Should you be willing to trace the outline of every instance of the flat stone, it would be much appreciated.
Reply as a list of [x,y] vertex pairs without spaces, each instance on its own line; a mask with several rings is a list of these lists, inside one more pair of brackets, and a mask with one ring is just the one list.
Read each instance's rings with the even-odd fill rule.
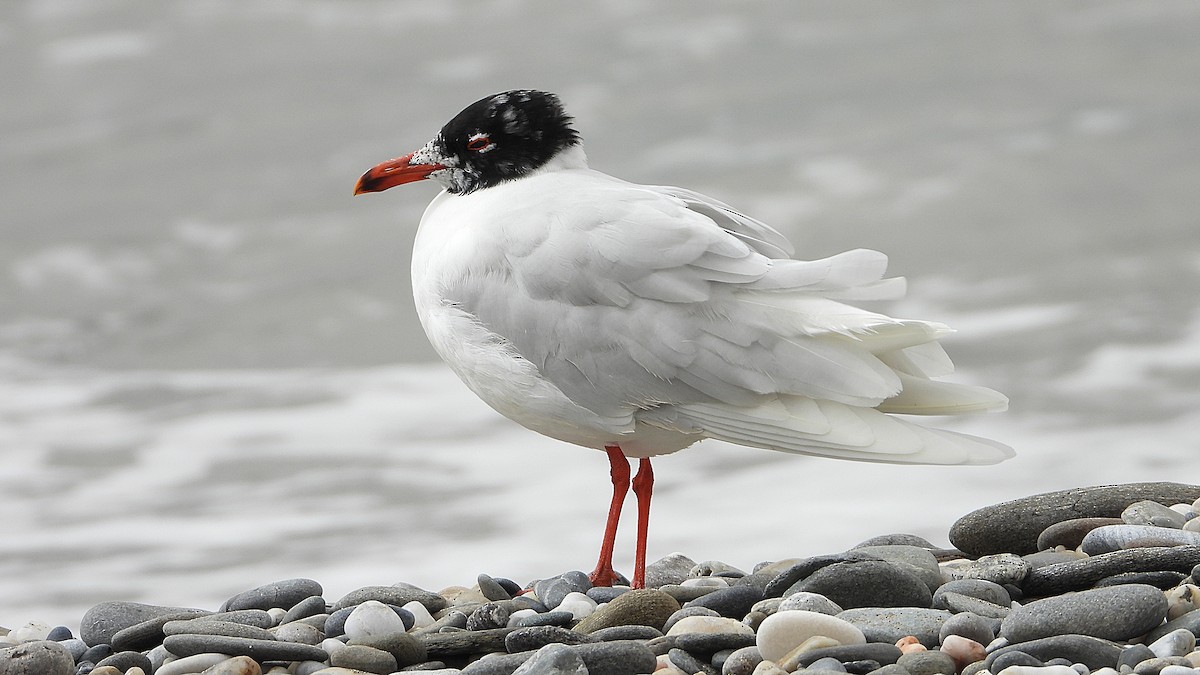
[[454,657],[491,652],[505,652],[505,640],[508,634],[518,629],[508,628],[500,628],[491,630],[450,632],[446,633],[430,633],[417,636],[427,649],[428,658],[442,660],[446,657]]
[[608,641],[569,647],[582,658],[589,675],[639,675],[653,672],[657,665],[657,657],[648,647],[637,641]]
[[301,620],[281,625],[269,631],[276,640],[313,645],[319,645],[326,637],[322,630]]
[[763,592],[752,585],[742,585],[718,589],[689,602],[684,605],[685,608],[697,606],[706,607],[715,611],[720,615],[730,618],[740,619],[746,615],[754,604],[763,599]]
[[939,632],[939,642],[944,643],[947,637],[952,635],[966,638],[984,645],[988,645],[994,640],[999,621],[989,619],[969,612],[962,612],[953,615],[946,619]]
[[1003,619],[1011,612],[1010,607],[998,605],[980,599],[954,592],[947,592],[941,596],[941,607],[955,613],[969,612],[984,617]]
[[1086,517],[1119,517],[1123,510],[1135,501],[1148,500],[1169,504],[1195,501],[1200,495],[1200,486],[1163,482],[1148,482],[1078,488],[1035,495],[979,509],[959,519],[951,528],[949,538],[953,545],[966,553],[979,556],[1006,552],[1021,555],[1036,552],[1038,536],[1049,526],[1062,521]]
[[1169,621],[1162,625],[1150,631],[1146,636],[1146,641],[1152,642],[1175,630],[1182,629],[1186,629],[1195,634],[1200,634],[1200,610],[1194,610]]
[[1031,565],[1019,556],[1009,553],[982,556],[976,560],[954,561],[942,566],[943,573],[951,580],[973,579],[990,581],[999,585],[1012,585],[1021,586],[1031,571]]
[[945,582],[937,559],[929,549],[916,546],[891,544],[893,545],[861,545],[850,551],[850,555],[868,555],[886,561],[907,571],[925,582],[931,593],[938,589]]
[[586,635],[591,638],[588,642],[610,641],[617,640],[652,640],[663,636],[663,632],[650,626],[636,625],[622,625],[597,630]]
[[933,595],[933,607],[939,609],[947,609],[939,599],[946,593],[952,592],[983,600],[993,604],[1008,607],[1012,601],[1008,591],[1002,585],[982,579],[959,579],[948,581],[938,588]]
[[645,589],[656,589],[666,585],[678,585],[688,578],[691,571],[696,565],[695,561],[680,553],[676,552],[648,564],[645,573]]
[[482,595],[490,601],[498,601],[511,599],[511,595],[499,582],[489,575],[481,573],[477,577],[477,584]]
[[222,606],[222,611],[232,611],[248,609],[268,610],[274,608],[288,609],[311,596],[319,596],[323,594],[323,588],[319,583],[310,579],[297,578],[272,582],[240,593],[228,599]]
[[1158,502],[1147,500],[1142,500],[1129,505],[1123,511],[1121,515],[1122,522],[1132,525],[1143,525],[1167,528],[1182,528],[1186,521],[1184,515]]
[[1055,635],[1073,634],[1086,635],[1112,640],[1127,640],[1144,634],[1163,622],[1167,609],[1167,602],[1161,590],[1151,586],[1134,584],[1096,589],[1042,599],[1014,609],[1002,622],[1000,636],[1017,643]]
[[201,672],[229,660],[231,656],[227,654],[215,653],[202,653],[175,660],[160,666],[154,671],[154,675],[184,675]]
[[515,670],[513,675],[590,675],[582,656],[563,645],[557,644],[550,644],[540,649],[529,659]]
[[622,625],[640,625],[649,626],[662,630],[668,619],[681,608],[679,603],[668,594],[659,590],[648,589],[634,590],[622,594],[580,621],[573,630],[583,633],[590,633],[600,629]]
[[211,613],[203,610],[186,610],[177,612],[160,615],[123,629],[113,635],[110,642],[114,650],[121,651],[139,651],[149,649],[161,643],[164,637],[163,626],[170,621],[179,620],[185,620],[205,616]]
[[511,653],[523,651],[537,650],[549,644],[558,644],[573,645],[591,642],[592,638],[586,634],[556,626],[537,626],[517,629],[507,635],[504,642],[506,650]]
[[722,675],[753,675],[755,669],[763,660],[761,654],[756,646],[736,650],[726,658],[722,666]]
[[1156,654],[1145,645],[1141,644],[1133,644],[1122,649],[1117,661],[1116,667],[1123,670],[1126,666],[1131,670],[1141,662],[1151,659],[1156,658]]
[[82,618],[80,636],[89,646],[111,643],[114,635],[124,629],[157,617],[195,611],[194,617],[209,614],[206,610],[161,606],[130,602],[102,602],[89,609]]
[[798,582],[784,593],[784,597],[795,592],[811,592],[823,595],[845,609],[864,607],[930,607],[932,603],[932,594],[924,581],[912,573],[885,561],[875,560],[859,560],[836,563],[822,567]]
[[985,662],[989,669],[996,658],[1009,651],[1019,651],[1044,661],[1056,658],[1065,658],[1074,663],[1082,663],[1094,670],[1106,667],[1115,667],[1121,652],[1121,647],[1110,641],[1090,636],[1069,634],[1058,635],[1010,645],[991,652]]
[[1183,573],[1171,571],[1151,571],[1149,572],[1130,572],[1114,575],[1101,579],[1094,584],[1095,587],[1100,587],[1130,584],[1142,584],[1151,585],[1164,591],[1176,587],[1189,577]]
[[326,603],[323,597],[319,595],[313,595],[302,600],[292,606],[280,621],[280,624],[286,624],[306,618],[322,614],[326,612]]
[[700,633],[704,634],[719,633],[753,634],[754,630],[742,622],[727,617],[713,616],[689,616],[676,621],[666,633],[670,636],[681,635],[689,633]]
[[734,650],[756,645],[756,636],[752,633],[685,633],[676,635],[675,646],[695,654],[703,654],[710,655],[723,650]]
[[68,650],[56,641],[38,640],[23,643],[12,647],[0,649],[0,675],[72,675],[75,671],[75,664]]
[[104,666],[111,666],[118,669],[122,674],[130,669],[135,667],[140,668],[147,673],[152,672],[152,665],[148,657],[138,651],[121,651],[110,656],[95,664],[97,668]]
[[953,658],[948,654],[937,651],[922,651],[903,654],[896,662],[912,675],[957,675],[958,668]]
[[1082,551],[1092,556],[1125,549],[1152,547],[1169,547],[1185,545],[1200,546],[1200,533],[1147,525],[1130,525],[1125,524],[1098,527],[1089,532],[1085,537],[1081,545]]
[[382,650],[391,654],[396,661],[398,668],[404,668],[427,661],[428,657],[425,645],[418,638],[403,632],[398,632],[384,635],[369,635],[350,640],[349,644],[367,646]]
[[[844,609],[821,594],[808,592],[795,592],[784,598],[774,598],[768,599],[762,602],[775,602],[775,608],[765,613],[770,614],[776,611],[797,610],[814,611],[835,616]],[[754,606],[752,610],[765,610],[761,602]]]
[[202,618],[215,621],[224,621],[243,624],[265,629],[270,628],[276,625],[276,620],[270,613],[264,610],[253,609],[245,610],[219,612],[206,615]]
[[[847,554],[830,554],[801,559],[785,566],[773,575],[764,587],[764,598],[782,597],[789,592],[797,592],[795,587],[800,582],[824,567],[838,563],[849,562],[858,560]],[[777,562],[776,564],[754,573],[746,581],[752,581],[756,577],[766,576],[771,570],[783,565]]]
[[1188,573],[1200,562],[1200,546],[1175,546],[1125,549],[1070,562],[1061,563],[1032,570],[1021,587],[1029,597],[1056,595],[1069,591],[1087,589],[1101,579],[1121,573],[1151,571],[1176,571]]
[[756,645],[765,660],[778,661],[806,640],[815,636],[823,636],[834,639],[843,644],[859,644],[867,642],[862,630],[846,620],[820,613],[796,610],[778,612],[766,618],[758,628]]
[[907,607],[871,607],[848,609],[839,614],[838,618],[851,624],[861,631],[868,642],[880,642],[892,644],[907,636],[915,636],[927,649],[939,645],[941,626],[952,616],[948,611],[925,608]]
[[[261,675],[262,671],[262,667],[255,661],[249,657],[243,656],[238,656],[223,661],[204,670],[200,675]],[[131,675],[127,671],[124,675]]]
[[190,634],[200,634],[223,635],[234,637],[243,637],[255,639],[272,640],[277,639],[273,633],[266,629],[239,623],[224,621],[215,621],[205,617],[194,619],[169,621],[161,626],[161,635]]
[[795,662],[799,665],[805,667],[823,658],[834,658],[840,662],[863,661],[874,661],[884,665],[893,664],[897,662],[902,653],[894,644],[875,642],[869,642],[861,644],[841,645],[814,649],[796,657]]
[[1196,637],[1191,631],[1184,629],[1176,629],[1157,639],[1147,646],[1155,656],[1162,658],[1177,656],[1184,656],[1192,652],[1196,646]]
[[338,600],[333,607],[333,611],[358,605],[368,600],[375,600],[382,603],[401,607],[413,601],[419,602],[431,613],[439,612],[448,606],[447,600],[440,595],[417,587],[405,584],[398,584],[391,586],[368,586],[350,592]]
[[570,612],[556,611],[550,611],[523,618],[516,624],[516,627],[525,627],[545,625],[565,626],[573,621],[573,616]]
[[347,645],[329,655],[329,661],[332,666],[358,670],[379,675],[386,675],[397,670],[398,666],[395,658],[388,652],[364,645]]
[[541,602],[549,609],[557,608],[566,596],[575,592],[584,593],[591,588],[590,580],[584,575],[567,573],[565,574],[538,581],[533,586],[534,593]]
[[682,604],[695,600],[718,589],[714,587],[704,586],[688,586],[667,584],[657,587],[657,589],[670,595]]
[[1068,550],[1073,550],[1079,547],[1087,533],[1098,527],[1109,525],[1121,524],[1125,521],[1118,517],[1094,517],[1092,518],[1076,518],[1055,523],[1049,526],[1039,534],[1037,541],[1037,550],[1042,551],[1055,548],[1061,546]]
[[212,635],[198,635],[187,634],[167,636],[162,644],[172,653],[181,657],[204,653],[221,653],[233,656],[249,656],[260,662],[269,660],[300,661],[310,660],[323,661],[330,657],[325,651],[315,646],[303,644]]
[[594,586],[586,591],[585,595],[597,602],[598,604],[603,603],[610,602],[618,596],[628,592],[633,589],[621,586],[606,587],[598,586]]

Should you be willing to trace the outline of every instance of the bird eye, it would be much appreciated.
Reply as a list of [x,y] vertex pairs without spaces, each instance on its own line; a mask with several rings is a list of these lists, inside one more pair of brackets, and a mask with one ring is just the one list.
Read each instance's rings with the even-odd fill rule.
[[493,145],[487,135],[478,134],[471,137],[468,141],[466,146],[468,150],[480,152],[490,149]]

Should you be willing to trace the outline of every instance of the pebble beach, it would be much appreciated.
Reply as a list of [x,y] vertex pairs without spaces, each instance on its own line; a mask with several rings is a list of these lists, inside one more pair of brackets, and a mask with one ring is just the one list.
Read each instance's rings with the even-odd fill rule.
[[78,632],[36,620],[0,629],[0,675],[383,675],[416,671],[449,675],[608,675],[675,674],[770,675],[778,673],[914,675],[1126,675],[1190,675],[1200,672],[1200,486],[1162,482],[1087,487],[1039,494],[978,509],[958,519],[947,534],[954,548],[941,548],[914,534],[877,535],[842,552],[764,562],[747,569],[672,553],[648,565],[646,589],[593,587],[584,571],[574,570],[535,580],[512,580],[493,570],[436,591],[401,582],[359,588],[339,597],[327,597],[319,581],[303,578],[281,580],[245,590],[213,608],[172,607],[113,599],[95,604],[80,619]]

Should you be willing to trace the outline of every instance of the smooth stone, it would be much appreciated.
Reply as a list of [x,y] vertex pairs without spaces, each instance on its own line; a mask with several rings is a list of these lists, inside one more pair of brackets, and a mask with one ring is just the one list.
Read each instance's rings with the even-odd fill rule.
[[953,615],[946,619],[939,631],[939,642],[944,644],[946,639],[951,636],[958,636],[986,645],[995,639],[995,621],[969,612],[962,612]]
[[[777,612],[764,620],[758,629],[756,643],[765,661],[777,661],[783,657],[810,637],[819,635],[831,638],[843,644],[861,644],[867,641],[862,631],[851,623],[839,618],[816,612],[797,610]],[[694,620],[701,621],[704,617],[697,617],[690,619],[684,619],[671,630],[676,630],[685,622]]]
[[667,584],[656,588],[670,595],[682,604],[695,600],[715,591],[716,587],[700,586],[687,586]]
[[584,593],[591,587],[590,583],[585,583],[573,576],[561,576],[538,581],[533,586],[534,593],[537,597],[548,609],[557,609],[565,597],[574,592]]
[[415,637],[405,632],[398,632],[384,635],[370,635],[350,640],[349,644],[366,646],[385,651],[392,655],[400,669],[424,662],[428,659],[427,651],[425,645]]
[[1125,549],[1153,547],[1169,547],[1185,545],[1200,546],[1200,533],[1168,528],[1145,525],[1109,525],[1096,528],[1086,535],[1081,545],[1082,551],[1092,556]]
[[225,621],[253,626],[260,628],[267,629],[274,627],[277,623],[270,613],[264,610],[251,609],[213,613],[203,616],[203,619],[215,621]]
[[[1014,642],[1024,642],[1050,636],[1068,634],[1087,635],[1112,640],[1127,640],[1144,634],[1163,622],[1167,609],[1167,601],[1160,590],[1151,586],[1134,584],[1095,589],[1039,600],[1014,609],[1002,622],[1000,636]],[[1096,621],[1097,616],[1106,617],[1103,621]]]
[[955,613],[969,612],[984,617],[1002,619],[1008,615],[1011,611],[1010,607],[998,605],[976,598],[953,592],[943,594],[942,599],[943,608]]
[[[245,656],[237,656],[214,665],[202,671],[201,675],[261,675],[263,671],[261,667],[257,662],[250,658]],[[127,671],[125,675],[131,675]]]
[[717,671],[708,663],[703,662],[683,649],[675,648],[668,651],[668,659],[673,666],[686,674],[703,675],[717,675]]
[[571,592],[564,597],[561,603],[558,604],[557,609],[571,613],[575,620],[581,620],[589,616],[596,611],[598,604],[592,599],[582,592]]
[[1168,610],[1167,617],[1168,621],[1200,608],[1200,587],[1190,583],[1183,583],[1166,590],[1165,595],[1168,601]]
[[525,651],[536,650],[550,644],[562,644],[571,645],[582,644],[594,640],[589,635],[557,626],[535,626],[515,630],[506,636],[504,642],[506,650],[510,653]]
[[259,661],[272,660],[298,661],[303,660],[325,660],[328,655],[318,647],[303,644],[212,635],[172,635],[165,638],[163,644],[171,653],[181,657],[211,652],[228,654],[232,656],[245,655]]
[[[88,675],[123,675],[122,671],[114,666],[110,665],[102,665],[104,666],[98,665],[91,666],[91,669]],[[138,672],[145,672],[139,668]]]
[[686,603],[683,607],[706,607],[715,611],[720,615],[730,618],[740,619],[748,613],[753,605],[763,599],[762,591],[751,585],[741,585],[718,589],[701,597]]
[[620,640],[652,640],[663,636],[663,632],[650,626],[638,625],[623,625],[600,629],[588,634],[589,642]]
[[821,594],[845,609],[865,607],[930,607],[932,603],[932,594],[925,582],[912,573],[885,561],[875,560],[861,560],[835,563],[821,568],[794,585],[783,596],[796,592],[809,592]]
[[1168,621],[1162,625],[1150,631],[1145,637],[1146,642],[1152,642],[1175,630],[1182,629],[1186,629],[1190,631],[1194,634],[1200,634],[1200,610],[1195,610]]
[[[800,590],[796,588],[801,582],[823,568],[838,563],[852,562],[857,560],[846,553],[840,554],[828,554],[801,559],[784,567],[767,582],[764,588],[764,598],[782,597]],[[751,575],[751,579],[764,575],[771,570],[775,569],[779,564],[775,564]]]
[[1092,669],[1115,666],[1121,653],[1121,647],[1110,641],[1086,635],[1068,634],[1042,638],[1001,647],[991,652],[985,661],[990,668],[995,659],[1004,654],[1014,651],[1019,651],[1044,661],[1055,658],[1065,658],[1074,663],[1081,663]]
[[1184,656],[1194,650],[1196,646],[1196,636],[1190,631],[1186,629],[1176,629],[1150,643],[1147,647],[1158,657],[1163,658],[1175,656]]
[[863,644],[843,645],[815,648],[796,656],[793,660],[798,666],[805,666],[823,658],[833,658],[843,663],[855,661],[874,661],[884,665],[895,664],[903,653],[893,644],[874,642],[868,642]]
[[861,631],[869,642],[882,642],[894,644],[902,638],[909,636],[916,637],[921,644],[928,648],[936,646],[939,642],[940,631],[943,624],[951,615],[948,611],[923,608],[900,607],[902,608],[856,608],[843,611],[838,618],[851,624]]
[[116,651],[139,651],[148,649],[161,643],[164,636],[163,628],[166,623],[175,620],[185,620],[209,615],[209,612],[201,610],[187,610],[185,611],[157,616],[121,630],[112,636],[111,642],[112,648]]
[[1020,586],[1032,570],[1029,563],[1017,555],[1010,553],[1001,553],[982,556],[976,560],[956,560],[942,565],[943,572],[949,580],[978,579],[989,581],[1002,586],[1008,584]]
[[490,602],[478,607],[469,614],[466,626],[467,630],[484,630],[507,627],[510,611],[503,605],[494,602]]
[[[1130,584],[1143,584],[1150,585],[1165,591],[1179,585],[1188,576],[1180,572],[1168,571],[1152,571],[1150,572],[1130,572],[1114,575],[1101,579],[1095,583],[1093,587],[1103,587]],[[1169,607],[1168,618],[1173,618]]]
[[1151,659],[1156,658],[1156,654],[1146,645],[1142,644],[1132,644],[1122,650],[1117,660],[1116,667],[1122,670],[1126,667],[1132,669],[1140,663]]
[[513,675],[591,675],[583,659],[579,654],[563,645],[555,644],[550,644],[541,648],[526,661],[514,671]]
[[123,673],[128,670],[135,667],[141,668],[144,672],[149,672],[153,669],[150,659],[145,655],[138,651],[121,651],[110,656],[95,664],[97,668],[104,666],[111,666],[118,669]]
[[725,659],[721,671],[722,675],[752,675],[754,670],[763,660],[757,646],[737,649]]
[[933,595],[933,607],[939,609],[949,609],[939,600],[947,593],[956,593],[985,601],[992,604],[1008,607],[1012,599],[1007,591],[1002,585],[982,579],[960,579],[948,581],[938,588]]
[[497,581],[489,575],[482,573],[477,576],[477,584],[482,595],[490,601],[498,601],[511,599],[511,594]]
[[446,657],[454,657],[491,652],[500,652],[505,651],[504,641],[507,635],[517,629],[501,628],[492,630],[427,633],[417,636],[427,649],[428,658],[440,660]]
[[979,556],[1006,552],[1020,555],[1036,552],[1038,535],[1052,524],[1081,517],[1118,517],[1127,506],[1137,501],[1148,500],[1163,503],[1194,502],[1200,495],[1200,486],[1163,482],[1148,482],[1078,488],[1035,495],[982,508],[963,516],[950,528],[949,539],[955,547],[969,554]]
[[1134,548],[1095,556],[1076,561],[1052,565],[1032,570],[1021,587],[1029,597],[1056,595],[1069,591],[1087,589],[1101,579],[1120,573],[1163,570],[1189,572],[1200,563],[1200,546]]
[[405,632],[406,628],[403,621],[392,608],[379,601],[373,600],[367,600],[356,606],[346,618],[343,628],[344,632],[351,640],[371,635],[383,635],[399,632]]
[[96,663],[115,653],[110,644],[100,644],[89,648],[80,656],[80,663],[87,662]]
[[590,675],[637,675],[653,672],[657,664],[657,657],[648,647],[637,641],[609,641],[568,647],[582,658]]
[[431,614],[446,608],[449,604],[445,598],[435,593],[407,584],[397,584],[392,586],[368,586],[350,592],[338,600],[333,607],[334,611],[347,607],[358,605],[368,600],[375,600],[382,603],[402,607],[410,602],[416,601],[423,605]]
[[326,613],[326,603],[323,597],[319,595],[314,595],[301,600],[288,609],[288,610],[280,621],[281,624],[286,624],[302,619],[321,614]]
[[[799,610],[812,611],[832,615],[836,615],[844,609],[828,598],[818,593],[801,591],[792,594],[785,598],[779,599],[770,599],[766,601],[777,600],[776,608],[770,613],[776,611]],[[759,609],[757,603],[753,609]]]
[[331,666],[355,669],[379,675],[386,675],[396,670],[398,666],[395,658],[388,652],[364,645],[348,645],[330,655],[329,659]]
[[899,657],[897,664],[904,668],[912,675],[955,675],[959,672],[955,660],[948,654],[938,651],[925,651],[921,652],[906,653]]
[[1002,672],[1011,667],[1028,667],[1037,668],[1042,667],[1046,664],[1041,660],[1025,652],[1018,650],[1012,650],[1004,653],[996,657],[992,662],[991,667],[996,672]]
[[167,621],[161,628],[162,635],[187,634],[209,634],[270,640],[277,639],[275,634],[264,628],[226,621],[215,621],[205,617],[196,619]]
[[663,625],[661,629],[665,633],[669,633],[670,631],[678,621],[691,616],[699,616],[720,617],[718,613],[706,607],[690,607],[680,609],[670,615]]
[[688,587],[727,588],[730,586],[728,579],[721,577],[699,577],[686,579],[679,586]]
[[269,610],[273,608],[289,609],[298,603],[312,596],[319,596],[323,594],[323,587],[313,579],[295,578],[273,582],[256,587],[233,596],[222,605],[221,611],[232,611],[250,609]]
[[1037,550],[1042,551],[1052,549],[1061,546],[1066,549],[1073,550],[1079,547],[1087,533],[1096,528],[1107,525],[1121,524],[1125,521],[1118,517],[1093,517],[1091,518],[1075,518],[1055,523],[1049,526],[1040,533],[1037,540]]
[[1159,675],[1197,675],[1200,671],[1193,667],[1180,664],[1178,665],[1169,665],[1163,668],[1159,671]]
[[204,610],[161,606],[130,602],[102,602],[88,609],[81,620],[80,637],[90,646],[111,643],[114,635],[122,630],[157,617],[178,614],[184,612],[195,612],[195,617],[211,613]]
[[1079,672],[1067,665],[1042,665],[1038,666],[1020,665],[1011,665],[997,672],[1007,675],[1079,675]]
[[88,648],[86,644],[82,639],[76,638],[65,639],[57,642],[67,649],[76,663],[80,663],[82,655],[86,652]]
[[638,625],[649,626],[662,630],[670,617],[681,608],[679,603],[670,595],[660,590],[649,589],[633,590],[622,594],[581,620],[574,630],[583,633],[590,633],[600,629],[622,625]]
[[877,535],[853,546],[851,550],[859,549],[872,546],[882,546],[897,545],[908,546],[926,549],[936,549],[937,547],[926,539],[917,535],[906,533],[895,533],[893,534]]
[[574,617],[570,612],[560,611],[550,611],[523,618],[517,622],[516,627],[526,627],[546,625],[565,626],[573,621]]
[[313,645],[319,645],[325,638],[324,631],[301,621],[281,625],[270,630],[275,639],[289,642]]
[[1034,569],[1054,564],[1082,559],[1087,557],[1086,554],[1073,550],[1048,550],[1022,556],[1020,557],[1029,565],[1030,569]]
[[941,652],[951,657],[956,667],[956,673],[968,665],[985,659],[987,655],[984,643],[955,634],[949,634],[942,638],[940,648]]
[[675,646],[692,653],[710,655],[723,650],[734,650],[756,645],[756,636],[752,633],[685,633],[676,635]]
[[774,662],[769,660],[764,660],[755,667],[752,675],[786,675],[786,671]]
[[596,586],[587,590],[585,594],[599,604],[610,602],[619,596],[633,590],[627,587],[620,586],[606,587]]
[[1181,513],[1155,501],[1143,500],[1131,504],[1123,510],[1121,517],[1122,521],[1131,525],[1144,525],[1167,528],[1182,528],[1187,519]]
[[[41,621],[30,621],[8,632],[8,640],[18,643],[44,640],[59,641],[50,637],[53,627]],[[67,637],[71,637],[68,633]]]
[[506,627],[514,628],[519,626],[521,620],[533,617],[540,617],[539,613],[532,609],[521,609],[510,613]]
[[414,624],[412,628],[423,628],[434,624],[435,620],[425,605],[417,601],[410,601],[401,607],[410,613],[414,618]]
[[154,675],[184,675],[201,672],[209,668],[229,660],[231,656],[227,654],[215,653],[203,653],[181,658],[164,664],[154,670]]
[[646,565],[645,588],[650,589],[656,589],[666,585],[678,585],[688,578],[691,571],[696,566],[696,562],[681,553],[675,552]]
[[717,633],[754,634],[753,630],[743,623],[732,618],[716,616],[689,616],[676,621],[665,634],[669,636],[680,635],[691,633],[705,633],[710,634]]
[[1159,675],[1164,668],[1172,666],[1181,666],[1190,668],[1190,664],[1187,659],[1180,657],[1170,657],[1164,658],[1156,657],[1139,663],[1132,671],[1137,675]]
[[72,675],[75,671],[75,664],[68,650],[56,641],[36,640],[22,643],[16,646],[0,649],[0,675]]
[[916,546],[891,544],[893,545],[860,545],[849,552],[853,555],[858,554],[866,554],[885,561],[904,569],[925,582],[931,593],[941,586],[945,582],[937,559],[929,549]]
[[746,572],[738,568],[723,562],[715,561],[704,561],[696,564],[689,571],[688,578],[714,577],[721,577],[729,579],[739,579],[746,576]]

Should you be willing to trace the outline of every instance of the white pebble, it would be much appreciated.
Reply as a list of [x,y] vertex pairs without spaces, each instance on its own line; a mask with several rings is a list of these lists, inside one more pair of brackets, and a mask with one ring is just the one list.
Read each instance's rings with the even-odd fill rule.
[[771,660],[764,660],[758,664],[752,672],[752,675],[787,675],[787,671]]
[[1078,675],[1077,671],[1070,666],[1063,665],[1049,666],[1033,666],[1013,665],[1003,669],[995,675]]
[[320,643],[319,647],[327,653],[331,655],[336,651],[347,646],[344,642],[335,638],[327,638]]
[[403,620],[388,606],[378,601],[369,600],[362,603],[351,612],[345,623],[345,634],[352,640],[360,639],[369,636],[379,636],[405,632]]
[[844,645],[866,644],[865,636],[861,630],[847,621],[822,613],[803,610],[788,610],[777,612],[763,620],[758,629],[756,643],[764,660],[779,661],[793,649],[809,638],[820,635],[836,640]]
[[584,594],[579,592],[571,592],[566,595],[561,602],[555,609],[558,611],[567,611],[571,612],[575,620],[580,620],[590,615],[597,609],[597,605],[596,601]]
[[1170,665],[1165,667],[1160,671],[1160,675],[1196,675],[1198,671],[1195,669],[1180,665]]
[[154,671],[156,675],[187,675],[193,673],[198,673],[232,658],[230,655],[215,653],[203,653],[177,659],[167,662]]
[[10,631],[8,636],[13,642],[18,643],[41,640],[45,640],[53,628],[44,622],[34,620]]
[[725,588],[729,586],[728,580],[722,577],[701,577],[688,579],[681,582],[680,586],[687,587],[704,587]]
[[514,628],[523,619],[529,616],[534,616],[539,613],[535,610],[527,608],[515,611],[511,613],[507,625],[508,628]]
[[1104,667],[1093,671],[1092,670],[1092,675],[1119,675],[1119,672],[1115,669],[1111,667]]
[[402,606],[402,608],[410,612],[414,618],[414,622],[413,629],[423,628],[433,624],[435,620],[425,606],[417,601],[412,601]]
[[273,608],[266,610],[274,625],[278,625],[286,615],[287,610],[280,608]]
[[714,634],[722,634],[726,633],[733,634],[754,635],[754,631],[747,625],[735,619],[725,617],[703,616],[687,616],[677,621],[666,634],[669,635],[677,635],[689,633]]
[[1188,629],[1177,629],[1161,637],[1147,646],[1158,657],[1163,658],[1187,655],[1196,648],[1196,636]]

